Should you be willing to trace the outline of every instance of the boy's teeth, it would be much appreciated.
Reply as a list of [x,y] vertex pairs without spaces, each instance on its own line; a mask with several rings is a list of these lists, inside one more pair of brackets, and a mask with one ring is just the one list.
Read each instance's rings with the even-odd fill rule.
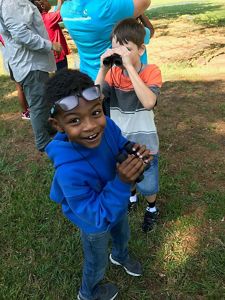
[[91,139],[96,137],[98,135],[96,134],[90,136],[87,138]]

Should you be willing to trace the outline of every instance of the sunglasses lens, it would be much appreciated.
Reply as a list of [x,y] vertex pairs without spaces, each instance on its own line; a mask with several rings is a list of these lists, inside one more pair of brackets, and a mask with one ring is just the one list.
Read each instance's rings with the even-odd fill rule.
[[91,101],[100,98],[100,87],[97,85],[89,88],[85,89],[81,92],[81,95],[80,94],[68,96],[62,99],[57,101],[55,104],[59,105],[63,111],[68,111],[74,109],[79,103],[79,97],[82,96],[85,100]]
[[94,86],[89,88],[88,88],[82,91],[82,95],[84,99],[91,101],[92,100],[98,99],[100,96],[100,90],[99,86]]
[[62,99],[58,102],[58,104],[61,108],[63,111],[67,111],[71,110],[77,106],[78,104],[78,97],[74,95],[72,95],[67,97],[66,97]]

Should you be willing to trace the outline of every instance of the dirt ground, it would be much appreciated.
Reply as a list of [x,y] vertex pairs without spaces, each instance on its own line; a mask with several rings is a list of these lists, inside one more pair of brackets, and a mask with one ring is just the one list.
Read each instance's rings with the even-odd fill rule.
[[155,22],[156,33],[148,48],[149,61],[155,63],[159,66],[171,63],[182,63],[186,66],[192,66],[204,70],[199,73],[202,75],[196,75],[192,77],[189,69],[187,76],[173,76],[162,74],[165,79],[156,114],[161,144],[161,151],[170,165],[170,169],[171,175],[179,173],[190,164],[190,169],[197,169],[191,180],[195,180],[207,190],[213,189],[224,190],[224,179],[225,161],[224,157],[225,135],[225,45],[224,37],[225,35],[225,28],[204,28],[203,26],[195,25],[185,17],[183,17],[166,24],[161,21]]
[[[218,28],[206,28],[200,25],[196,25],[190,20],[191,16],[184,16],[169,23],[161,20],[153,22],[156,29],[156,33],[148,48],[149,59],[158,64],[182,62],[191,66],[195,65],[204,66],[217,67],[221,68],[223,65],[223,79],[225,76],[225,70],[224,66],[225,56],[225,42],[224,38],[225,34],[225,28],[222,27]],[[216,73],[214,74],[205,74],[207,79],[215,78]]]

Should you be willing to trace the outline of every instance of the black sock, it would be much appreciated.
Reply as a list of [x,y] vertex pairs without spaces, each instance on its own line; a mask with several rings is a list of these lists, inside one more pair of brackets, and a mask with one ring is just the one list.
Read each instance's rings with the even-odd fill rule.
[[151,208],[155,207],[156,203],[156,199],[155,201],[151,203],[147,202],[148,203],[148,207]]
[[131,191],[131,196],[137,195],[136,194],[136,189],[135,189]]

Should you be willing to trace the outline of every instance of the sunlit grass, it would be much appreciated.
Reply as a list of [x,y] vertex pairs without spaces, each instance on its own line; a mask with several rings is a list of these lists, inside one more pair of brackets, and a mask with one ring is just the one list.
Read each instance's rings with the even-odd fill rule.
[[[118,300],[187,299],[224,299],[224,266],[225,262],[224,251],[224,224],[224,172],[225,168],[224,153],[225,106],[220,76],[224,71],[222,66],[199,65],[187,62],[160,64],[164,80],[164,84],[156,112],[156,116],[160,137],[160,191],[158,199],[160,210],[159,224],[154,231],[146,235],[142,233],[140,228],[146,204],[142,197],[137,211],[130,215],[131,233],[130,252],[143,264],[144,274],[141,278],[130,278],[123,270],[110,266],[106,275],[106,280],[117,283],[120,290]],[[21,120],[16,114],[19,108],[14,84],[7,76],[1,76],[0,103],[0,184],[1,194],[0,211],[1,239],[2,245],[0,251],[0,299],[9,300],[39,299],[60,300],[75,299],[81,281],[82,263],[81,243],[78,229],[63,217],[59,207],[49,200],[49,190],[54,170],[45,155],[40,157],[34,148],[30,124]],[[178,3],[178,0],[158,0],[158,4]],[[4,72],[2,63],[0,59],[0,73]],[[73,56],[69,60],[69,65],[73,67]],[[204,81],[209,73],[211,77]]]

